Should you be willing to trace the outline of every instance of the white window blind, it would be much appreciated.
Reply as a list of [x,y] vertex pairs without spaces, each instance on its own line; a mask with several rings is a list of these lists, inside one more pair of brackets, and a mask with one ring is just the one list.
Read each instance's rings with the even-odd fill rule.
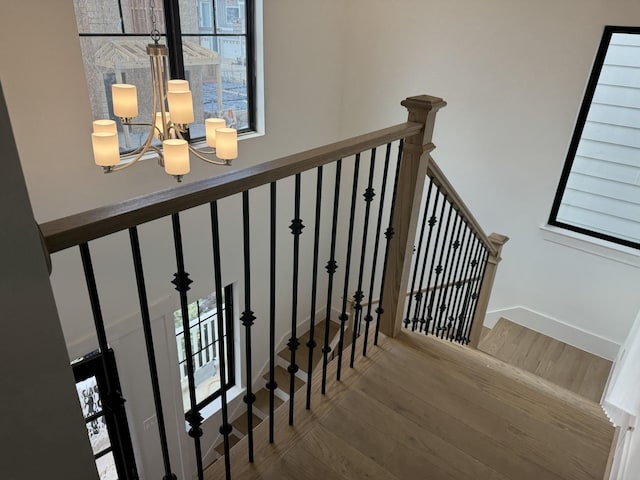
[[600,61],[596,60],[592,80],[599,73],[596,83],[588,88],[586,99],[592,96],[588,105],[582,106],[589,109],[583,124],[579,119],[577,129],[582,129],[579,138],[577,130],[569,156],[570,168],[562,180],[550,222],[557,225],[573,227],[580,231],[634,246],[640,245],[640,33],[609,33],[605,32]]

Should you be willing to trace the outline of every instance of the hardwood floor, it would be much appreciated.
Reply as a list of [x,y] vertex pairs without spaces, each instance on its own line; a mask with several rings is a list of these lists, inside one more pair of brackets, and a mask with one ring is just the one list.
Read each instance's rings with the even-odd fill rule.
[[600,402],[612,363],[607,360],[514,323],[501,317],[492,330],[484,331],[478,348],[483,351],[510,364],[535,374],[595,402]]
[[[248,464],[246,439],[241,439],[231,453],[232,477],[238,479],[426,479],[565,480],[602,479],[614,431],[597,405],[571,392],[486,354],[421,335],[402,332],[397,339],[384,339],[379,347],[370,348],[368,357],[359,359],[354,369],[343,368],[342,382],[334,381],[336,362],[330,364],[331,379],[325,396],[320,395],[316,376],[311,411],[304,410],[304,394],[296,398],[295,425],[288,427],[285,407],[276,412],[276,443],[267,443],[267,420],[261,423],[255,431],[255,463]],[[224,478],[222,462],[216,462],[206,473],[206,479]]]

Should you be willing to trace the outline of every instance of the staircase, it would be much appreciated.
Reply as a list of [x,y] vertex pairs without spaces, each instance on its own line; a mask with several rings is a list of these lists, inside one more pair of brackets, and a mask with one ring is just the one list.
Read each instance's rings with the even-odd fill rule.
[[[289,348],[284,348],[278,352],[277,358],[278,364],[275,369],[275,376],[278,387],[275,391],[275,409],[280,408],[289,398],[288,390],[290,381],[290,375],[286,369],[290,356]],[[263,381],[259,383],[259,388],[255,391],[256,399],[253,405],[253,419],[252,423],[254,428],[268,418],[269,412],[269,391],[266,387],[269,377],[269,371],[262,376]],[[307,344],[310,338],[310,332],[308,331],[299,337],[300,346],[297,352],[300,359],[300,369],[296,374],[294,386],[296,392],[300,391],[308,382],[308,364],[309,348]],[[233,428],[230,437],[230,447],[235,446],[248,432],[247,411],[241,408],[241,414],[230,422]],[[330,344],[335,344],[340,325],[330,320],[329,331]],[[322,362],[322,353],[321,348],[314,348],[312,361],[314,372]],[[326,321],[322,320],[315,325],[316,339],[324,334]],[[215,449],[218,455],[214,462],[224,455],[224,447],[222,437]]]
[[[604,474],[614,431],[598,405],[547,381],[486,354],[434,338],[403,331],[396,339],[387,338],[352,370],[346,370],[341,382],[332,381],[327,396],[317,395],[313,411],[303,410],[302,399],[295,427],[288,427],[285,408],[277,413],[277,443],[268,444],[264,423],[256,429],[255,464],[246,463],[245,442],[241,440],[231,453],[234,477],[245,479],[357,479],[368,478],[393,479],[426,478],[430,479],[601,480]],[[207,470],[205,478],[213,479],[222,473],[219,462]]]

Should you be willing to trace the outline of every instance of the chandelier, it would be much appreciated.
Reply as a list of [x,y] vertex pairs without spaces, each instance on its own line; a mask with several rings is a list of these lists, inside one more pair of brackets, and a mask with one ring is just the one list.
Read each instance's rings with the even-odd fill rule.
[[[153,3],[151,9],[152,30],[150,36],[154,43],[148,44],[146,49],[150,62],[153,97],[152,104],[152,117],[148,123],[133,122],[138,115],[137,87],[130,84],[112,84],[113,112],[120,120],[123,127],[134,126],[148,127],[149,131],[144,143],[133,151],[125,154],[120,153],[117,125],[114,120],[97,120],[93,122],[92,143],[95,163],[103,168],[105,173],[120,171],[133,165],[147,153],[155,153],[159,164],[164,167],[166,173],[175,177],[179,183],[190,170],[190,154],[203,161],[217,165],[230,165],[231,161],[237,157],[237,129],[226,127],[226,121],[221,118],[209,118],[205,120],[206,144],[210,147],[197,150],[191,146],[185,138],[190,123],[194,121],[193,101],[188,81],[180,79],[168,80],[168,70],[167,47],[159,42],[161,36],[156,24]],[[154,139],[161,141],[161,146],[154,145]]]

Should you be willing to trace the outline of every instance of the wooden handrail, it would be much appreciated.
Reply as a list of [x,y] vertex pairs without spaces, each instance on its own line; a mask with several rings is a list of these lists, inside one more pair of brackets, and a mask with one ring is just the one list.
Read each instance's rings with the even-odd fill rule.
[[138,225],[276,181],[315,168],[387,143],[418,134],[423,129],[423,124],[415,122],[408,122],[328,145],[235,171],[134,198],[120,203],[102,207],[41,224],[41,228],[48,251],[53,253]]
[[466,221],[474,232],[478,235],[479,239],[492,255],[497,255],[497,248],[491,241],[462,199],[451,184],[435,161],[430,156],[427,171],[428,176],[433,179],[434,184],[439,187],[445,193],[448,200]]

